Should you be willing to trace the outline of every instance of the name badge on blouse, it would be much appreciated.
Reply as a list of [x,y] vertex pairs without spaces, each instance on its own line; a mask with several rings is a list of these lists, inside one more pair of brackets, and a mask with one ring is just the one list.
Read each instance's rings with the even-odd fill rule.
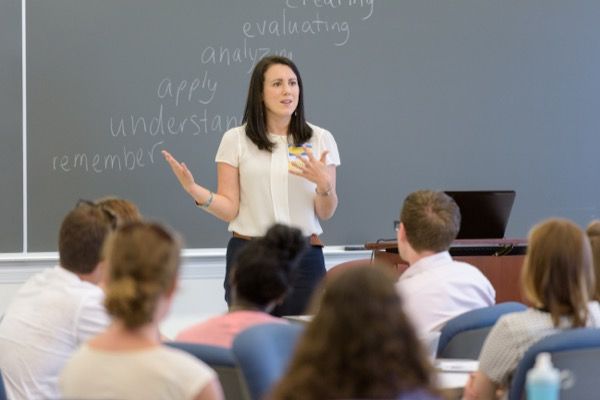
[[308,156],[306,152],[305,147],[312,149],[312,144],[307,143],[302,146],[296,146],[292,144],[288,144],[288,167],[290,171],[301,172],[298,168],[303,166],[303,163],[300,157],[308,158]]

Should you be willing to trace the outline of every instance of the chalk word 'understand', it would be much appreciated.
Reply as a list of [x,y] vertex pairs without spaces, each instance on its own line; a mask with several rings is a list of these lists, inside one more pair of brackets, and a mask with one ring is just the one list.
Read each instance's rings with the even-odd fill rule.
[[134,136],[139,133],[154,136],[158,136],[188,134],[195,136],[212,132],[223,132],[228,129],[240,125],[240,120],[235,116],[223,116],[219,114],[209,115],[207,110],[203,109],[201,112],[188,115],[179,118],[173,117],[164,117],[164,105],[160,103],[158,115],[149,118],[142,116],[138,116],[130,115],[124,118],[116,119],[110,118],[110,131],[112,137],[119,137]]

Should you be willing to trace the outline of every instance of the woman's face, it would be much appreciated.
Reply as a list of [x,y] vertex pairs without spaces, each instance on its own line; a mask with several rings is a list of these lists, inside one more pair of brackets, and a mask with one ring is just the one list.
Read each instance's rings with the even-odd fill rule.
[[266,70],[264,78],[263,95],[263,100],[266,110],[267,120],[272,119],[290,118],[298,104],[298,99],[300,92],[297,78],[292,69],[286,65],[280,64],[273,64]]

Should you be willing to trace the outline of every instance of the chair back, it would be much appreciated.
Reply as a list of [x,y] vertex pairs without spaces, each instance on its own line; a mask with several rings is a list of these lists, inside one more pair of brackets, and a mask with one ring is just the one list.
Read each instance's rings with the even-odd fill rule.
[[542,352],[550,353],[553,365],[560,370],[568,370],[573,374],[574,382],[573,387],[561,389],[560,399],[565,400],[574,399],[579,400],[598,399],[598,374],[597,369],[600,358],[600,329],[594,328],[579,328],[568,330],[543,338],[528,349],[518,364],[511,383],[508,400],[521,400],[525,398],[525,388],[526,374],[534,365],[537,355]]
[[437,358],[453,358],[478,359],[480,351],[486,338],[496,321],[503,315],[509,313],[523,311],[527,308],[524,304],[517,302],[506,302],[491,306],[473,310],[462,314],[449,320],[442,329],[438,346]]
[[233,347],[233,352],[241,369],[252,400],[262,399],[271,389],[274,384],[282,377],[291,359],[297,342],[304,329],[303,324],[290,323],[292,324],[269,323],[253,326],[239,333],[234,340]]
[[0,400],[7,400],[7,396],[6,391],[4,385],[3,377],[1,371],[0,372]]
[[209,345],[181,342],[167,342],[166,345],[186,352],[196,357],[215,370],[223,388],[224,396],[226,400],[249,400],[250,397],[236,360],[231,349]]

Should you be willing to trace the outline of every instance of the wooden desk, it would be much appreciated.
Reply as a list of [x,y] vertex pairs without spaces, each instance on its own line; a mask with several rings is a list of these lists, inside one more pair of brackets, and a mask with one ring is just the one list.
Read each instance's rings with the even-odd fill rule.
[[[526,246],[526,239],[497,239],[475,240],[455,240],[450,249],[450,253],[455,260],[463,261],[476,266],[490,280],[496,291],[496,302],[515,301],[526,302],[520,288],[520,271],[523,263]],[[379,242],[365,244],[365,248],[373,252],[373,258],[375,262],[388,264],[394,268],[399,275],[408,267],[407,263],[399,256],[396,241],[381,241]]]

